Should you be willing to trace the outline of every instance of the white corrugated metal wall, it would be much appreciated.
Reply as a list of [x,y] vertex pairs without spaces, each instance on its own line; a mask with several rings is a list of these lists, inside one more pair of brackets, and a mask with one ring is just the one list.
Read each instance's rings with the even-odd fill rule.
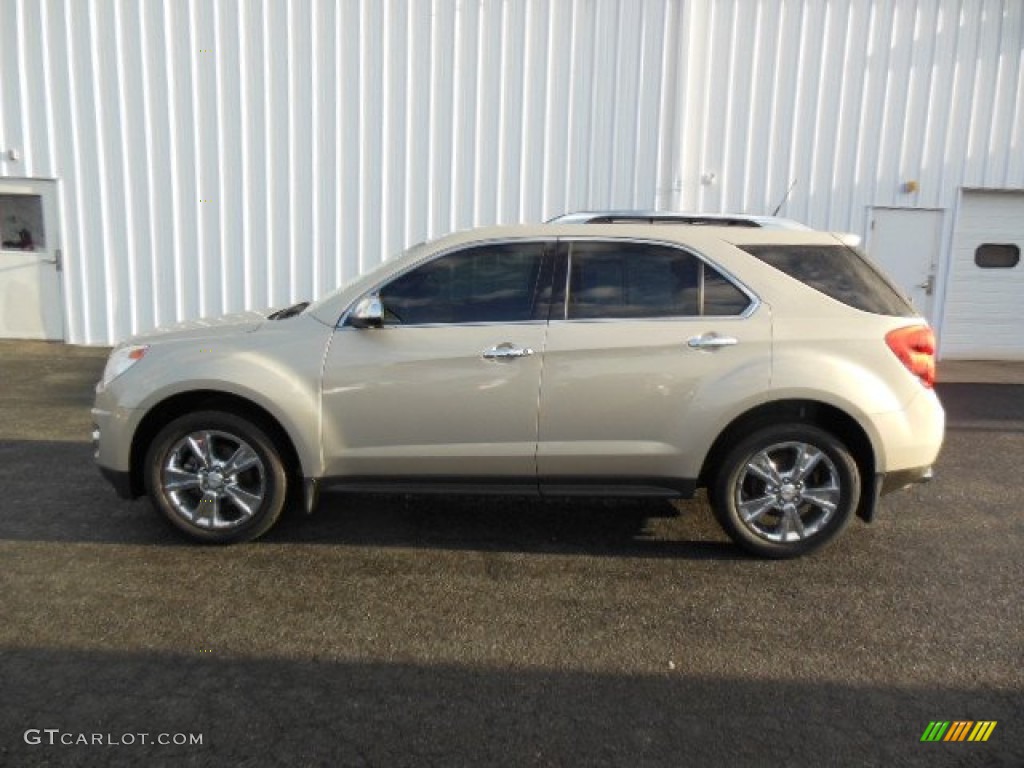
[[[796,180],[782,213],[817,227],[863,232],[870,205],[922,206],[948,210],[947,248],[960,187],[1024,188],[1024,2],[1013,0],[203,0],[0,0],[0,150],[18,148],[20,160],[0,159],[0,176],[59,179],[68,341],[101,344],[172,320],[282,303],[320,294],[405,245],[470,225],[537,220],[577,208],[637,207],[771,212]],[[901,192],[906,180],[918,181],[917,193]]]

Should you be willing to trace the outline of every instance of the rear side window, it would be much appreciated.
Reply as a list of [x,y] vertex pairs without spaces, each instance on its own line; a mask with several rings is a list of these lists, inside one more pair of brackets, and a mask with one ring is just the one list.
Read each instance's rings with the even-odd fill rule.
[[730,316],[742,314],[750,304],[750,299],[733,284],[711,267],[704,265],[703,286],[703,309],[702,314],[706,316]]
[[762,261],[839,302],[869,313],[892,316],[916,316],[915,310],[891,285],[888,281],[855,250],[843,245],[746,245],[741,248]]
[[581,319],[688,317],[704,315],[738,315],[743,313],[750,303],[748,296],[693,254],[674,248],[650,244],[625,242],[583,242],[572,244],[568,319]]

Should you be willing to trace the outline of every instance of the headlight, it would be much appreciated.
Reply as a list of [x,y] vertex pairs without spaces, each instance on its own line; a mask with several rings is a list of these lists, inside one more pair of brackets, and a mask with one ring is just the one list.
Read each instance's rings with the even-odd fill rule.
[[130,345],[116,348],[109,357],[98,388],[103,388],[143,358],[149,349],[149,345]]

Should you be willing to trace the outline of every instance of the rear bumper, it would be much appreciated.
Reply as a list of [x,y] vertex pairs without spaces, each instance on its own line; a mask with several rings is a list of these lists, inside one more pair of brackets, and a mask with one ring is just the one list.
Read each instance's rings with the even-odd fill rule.
[[903,489],[911,485],[928,482],[933,478],[933,468],[930,464],[922,467],[885,473],[880,473],[875,475],[872,487],[863,491],[860,505],[857,510],[857,515],[866,522],[871,522],[874,518],[880,497],[889,493]]
[[884,495],[917,484],[928,482],[933,478],[933,466],[928,466],[896,471],[881,475],[881,482],[878,495]]
[[934,464],[941,449],[945,430],[945,413],[934,391],[923,389],[903,410],[871,417],[871,425],[877,437],[876,448],[876,471],[871,488],[863,487],[857,515],[869,523],[873,518],[881,496],[917,483],[926,482],[932,478]]
[[[910,401],[903,410],[869,416],[870,422],[877,436],[876,449],[876,472],[887,475],[897,475],[904,473],[911,477],[918,476],[935,463],[942,445],[945,429],[945,413],[934,391],[922,389],[919,394]],[[891,482],[899,483],[898,479]]]

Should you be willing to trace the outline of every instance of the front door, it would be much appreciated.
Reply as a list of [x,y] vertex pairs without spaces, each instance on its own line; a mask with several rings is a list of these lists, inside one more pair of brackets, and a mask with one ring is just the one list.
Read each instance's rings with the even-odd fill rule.
[[549,246],[534,241],[479,245],[437,256],[380,287],[379,294],[385,312],[383,328],[341,327],[332,338],[323,375],[324,445],[326,472],[332,478],[371,482],[374,476],[387,475],[397,482],[438,482],[447,477],[478,478],[481,483],[535,486],[538,395],[551,283]]
[[886,272],[911,300],[919,312],[931,321],[932,317],[935,270],[941,244],[942,211],[927,209],[889,208],[873,208],[867,250],[870,256],[883,267]]
[[60,253],[56,209],[56,181],[0,179],[0,338],[63,340],[63,309],[60,279]]

